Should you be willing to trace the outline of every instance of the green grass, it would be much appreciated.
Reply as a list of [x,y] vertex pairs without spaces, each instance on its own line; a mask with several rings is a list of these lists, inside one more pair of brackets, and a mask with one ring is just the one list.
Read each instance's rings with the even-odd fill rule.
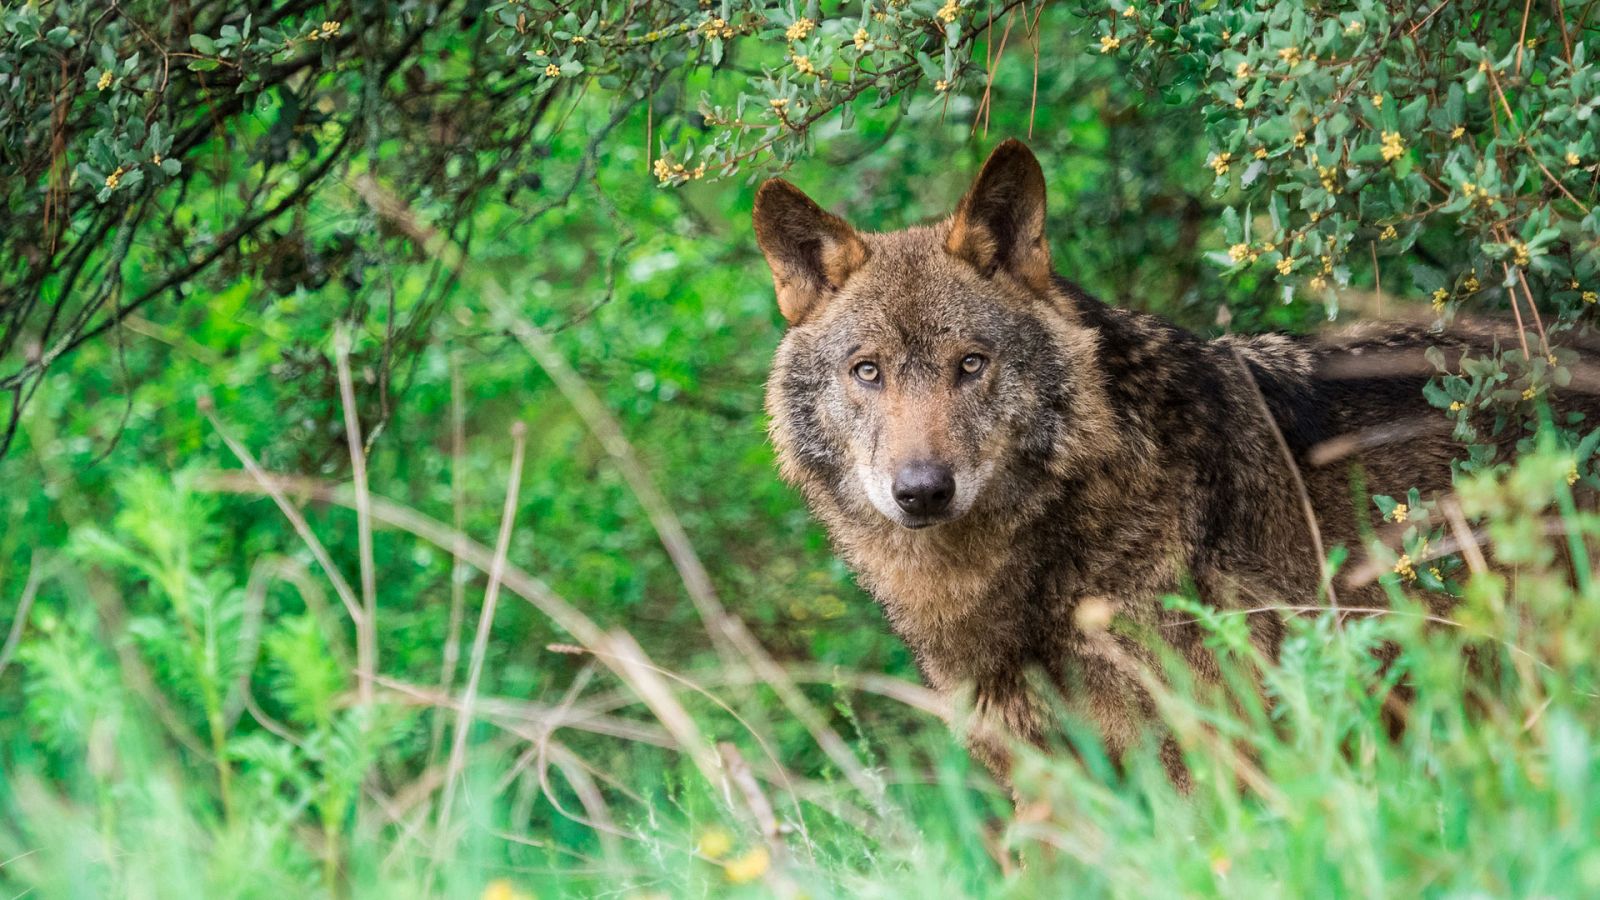
[[[478,697],[462,770],[452,773],[448,750],[462,691],[386,675],[364,702],[338,600],[314,565],[274,556],[282,582],[234,581],[218,551],[229,522],[216,490],[246,487],[189,472],[128,478],[115,518],[74,528],[66,555],[47,557],[32,590],[71,602],[43,606],[19,655],[25,701],[8,736],[0,810],[0,890],[10,896],[653,896],[1417,896],[1593,896],[1600,888],[1600,706],[1596,702],[1600,602],[1572,585],[1560,550],[1538,525],[1557,520],[1585,541],[1598,532],[1594,516],[1570,509],[1565,454],[1533,453],[1512,470],[1462,481],[1467,515],[1487,517],[1491,557],[1515,567],[1515,577],[1468,575],[1449,624],[1432,620],[1395,585],[1393,611],[1374,618],[1299,617],[1277,662],[1253,659],[1240,617],[1218,617],[1178,597],[1170,601],[1201,616],[1239,691],[1193,693],[1176,671],[1161,695],[1163,719],[1183,743],[1196,787],[1180,797],[1149,752],[1114,770],[1080,728],[1067,729],[1072,752],[1024,753],[1016,778],[1023,812],[970,763],[914,685],[792,662],[770,663],[795,682],[782,691],[737,642],[685,669],[652,665],[623,630],[574,623],[587,647],[540,651],[569,661],[570,678],[518,694],[497,659],[461,656],[503,694]],[[441,565],[454,538],[429,532],[397,506],[374,509],[379,545],[434,543],[431,565]],[[405,617],[377,620],[381,672],[416,671],[403,652]],[[559,604],[533,576],[508,563],[502,603]],[[1389,738],[1382,699],[1400,677],[1415,691],[1402,736]],[[1380,671],[1371,654],[1384,641],[1403,648],[1395,669]],[[354,516],[322,511],[318,532],[359,527]],[[139,611],[129,614],[117,585],[129,574],[140,587]],[[449,815],[441,815],[442,783],[459,777]],[[378,584],[379,613],[400,600]],[[351,491],[328,489],[325,497],[354,506]],[[488,569],[483,546],[465,554]]]

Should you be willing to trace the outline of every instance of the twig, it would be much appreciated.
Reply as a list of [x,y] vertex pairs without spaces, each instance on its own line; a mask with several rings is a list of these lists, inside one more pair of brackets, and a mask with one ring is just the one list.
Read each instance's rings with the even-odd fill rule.
[[1502,268],[1505,273],[1509,296],[1516,323],[1518,337],[1525,360],[1533,358],[1527,341],[1524,321],[1520,309],[1520,304],[1517,298],[1515,287],[1509,266],[1502,262]]
[[1459,504],[1454,497],[1446,497],[1440,503],[1440,508],[1451,528],[1458,546],[1461,550],[1470,572],[1475,575],[1481,575],[1487,572],[1489,568],[1478,541],[1466,521]]
[[1515,73],[1520,75],[1526,43],[1526,30],[1531,9],[1531,0],[1525,0],[1524,9],[1522,15],[1515,62]]

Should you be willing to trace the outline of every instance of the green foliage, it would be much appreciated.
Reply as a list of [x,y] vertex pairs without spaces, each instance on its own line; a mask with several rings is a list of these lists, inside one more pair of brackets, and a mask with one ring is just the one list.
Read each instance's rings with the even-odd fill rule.
[[[0,675],[0,891],[61,895],[764,894],[835,896],[1102,894],[1592,894],[1599,885],[1598,604],[1588,566],[1597,423],[1540,418],[1580,370],[1560,341],[1589,325],[1596,257],[1595,29],[1589,4],[1456,6],[868,2],[241,4],[15,3],[0,10],[0,387],[10,399],[0,443],[0,624],[20,636]],[[1480,572],[1452,549],[1454,509],[1417,495],[1373,498],[1390,546],[1331,548],[1389,584],[1395,607],[1372,618],[1303,617],[1274,664],[1254,658],[1242,621],[1178,598],[1229,661],[1230,695],[1197,693],[1178,670],[1162,703],[1201,787],[1176,798],[1152,756],[1114,771],[1085,729],[1070,734],[1076,753],[1026,760],[1020,815],[921,706],[910,661],[774,472],[760,421],[761,383],[780,324],[746,221],[753,177],[777,168],[862,228],[892,228],[946,214],[998,136],[1026,136],[1047,165],[1053,255],[1062,273],[1114,301],[1160,312],[1195,330],[1305,328],[1335,313],[1414,311],[1430,321],[1516,308],[1524,333],[1428,387],[1465,444],[1458,510],[1516,580]],[[596,654],[561,651],[575,636],[505,591],[493,623],[454,808],[439,809],[485,574],[454,563],[451,545],[380,527],[371,534],[379,683],[364,704],[353,624],[331,574],[273,501],[221,491],[216,471],[241,471],[222,428],[268,470],[343,483],[352,470],[333,332],[349,330],[355,419],[373,492],[489,545],[497,533],[514,421],[527,425],[527,459],[507,557],[609,633],[628,632],[655,666],[710,756],[731,745],[781,826],[770,836],[737,777],[708,779],[662,716]],[[717,589],[861,767],[844,766],[780,693],[711,636],[611,454],[505,331],[508,311],[541,328],[614,416],[683,525]],[[362,534],[356,516],[300,484],[284,493],[345,583],[361,592]],[[498,308],[374,211],[369,184],[404,201],[515,301]],[[1402,678],[1416,692],[1401,739],[1389,741],[1384,700]],[[1457,594],[1448,623],[1427,618],[1410,592]],[[1491,450],[1508,433],[1526,455],[1514,468]],[[1387,670],[1371,654],[1386,644],[1401,651]]]

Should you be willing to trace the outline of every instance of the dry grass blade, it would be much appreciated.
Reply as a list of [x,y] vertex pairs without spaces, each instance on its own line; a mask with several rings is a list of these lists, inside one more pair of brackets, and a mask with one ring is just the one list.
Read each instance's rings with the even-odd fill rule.
[[[537,733],[529,730],[530,725],[549,732],[571,729],[669,749],[674,748],[672,736],[660,728],[581,707],[565,709],[528,702],[479,697],[474,706],[475,714],[514,734],[537,739]],[[390,693],[379,695],[385,702],[397,705],[426,706],[457,713],[462,707],[461,698],[437,690],[380,676],[375,682]],[[506,789],[503,782],[498,789]]]
[[335,332],[334,347],[341,404],[355,491],[358,526],[358,546],[363,616],[357,623],[357,663],[360,692],[363,704],[370,704],[373,696],[372,679],[378,668],[376,628],[376,592],[370,509],[366,463],[349,365],[350,335],[346,327],[341,325]]
[[[618,838],[623,832],[617,827],[602,793],[580,758],[562,743],[546,742],[542,746],[548,753],[550,759],[561,772],[583,806],[587,817],[594,825],[608,868],[618,867],[623,859]],[[546,769],[541,765],[541,774]]]
[[1339,605],[1315,512],[1293,453],[1277,424],[1244,357],[1236,348],[1232,353],[1250,389],[1261,417],[1273,435],[1300,501],[1308,532],[1316,558],[1321,588],[1330,606],[1337,609]]
[[230,450],[245,468],[257,486],[271,498],[288,520],[326,574],[354,623],[359,627],[364,613],[353,591],[342,574],[334,565],[326,549],[311,529],[299,509],[289,502],[281,487],[282,482],[268,475],[260,466],[251,453],[238,442],[219,420],[209,398],[203,398],[199,405],[202,412]]
[[[443,858],[449,855],[446,841],[456,787],[465,764],[466,746],[472,722],[474,706],[487,653],[488,638],[493,625],[499,592],[506,566],[510,540],[514,524],[525,452],[525,426],[519,422],[512,427],[513,449],[500,527],[470,658],[467,681],[455,721],[450,755],[438,810],[438,832],[436,838],[436,857]],[[358,494],[357,502],[362,504],[363,498]]]
[[769,848],[775,859],[781,859],[787,849],[782,839],[782,831],[771,804],[756,781],[749,764],[743,757],[733,743],[718,742],[717,749],[728,777],[743,799],[744,806]]
[[43,566],[40,553],[36,550],[31,558],[29,573],[19,600],[6,641],[0,648],[0,674],[3,674],[16,650],[26,627],[27,620],[41,583]]
[[[451,437],[451,485],[453,525],[457,534],[465,534],[465,495],[463,469],[465,454],[465,409],[462,371],[456,354],[452,353],[450,359]],[[460,636],[464,614],[466,577],[464,564],[459,553],[453,553],[451,571],[451,596],[445,641],[442,651],[440,684],[443,691],[448,692],[453,685],[459,658]],[[428,761],[430,766],[437,758],[443,736],[443,718],[434,718]]]

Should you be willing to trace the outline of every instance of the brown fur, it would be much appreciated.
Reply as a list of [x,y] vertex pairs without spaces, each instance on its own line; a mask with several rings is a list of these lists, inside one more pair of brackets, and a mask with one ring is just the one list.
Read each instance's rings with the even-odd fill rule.
[[[800,489],[841,553],[912,651],[927,682],[942,693],[973,692],[973,753],[1004,778],[1009,738],[1042,745],[1053,730],[1049,710],[1058,698],[1039,694],[1036,684],[1050,685],[1070,711],[1095,725],[1113,757],[1128,751],[1152,723],[1152,701],[1142,684],[1157,662],[1150,646],[1130,634],[1161,635],[1202,680],[1219,677],[1199,627],[1159,602],[1190,578],[1205,602],[1225,608],[1318,604],[1320,572],[1279,434],[1302,471],[1324,544],[1356,547],[1373,514],[1351,496],[1350,472],[1359,466],[1369,493],[1446,490],[1457,451],[1445,419],[1420,394],[1427,370],[1372,374],[1358,363],[1442,342],[1416,328],[1367,329],[1327,342],[1280,335],[1203,340],[1154,316],[1104,306],[1053,274],[1045,232],[1044,178],[1031,152],[1013,140],[998,147],[951,220],[884,234],[859,233],[782,181],[768,181],[758,192],[754,223],[790,327],[776,354],[766,402],[783,476]],[[931,522],[902,512],[895,472],[926,459],[950,467],[956,487],[950,514]],[[1311,450],[1330,438],[1398,422],[1425,422],[1402,442],[1379,443],[1327,467],[1308,465]],[[1285,630],[1279,612],[1254,612],[1248,618],[1255,644],[1273,655]],[[1372,586],[1340,596],[1345,605],[1379,606],[1382,592]],[[1164,753],[1176,779],[1185,777],[1170,741]],[[975,354],[987,362],[976,377],[959,368]],[[876,382],[857,377],[863,360],[877,366]],[[1127,627],[1104,627],[1111,614]]]

